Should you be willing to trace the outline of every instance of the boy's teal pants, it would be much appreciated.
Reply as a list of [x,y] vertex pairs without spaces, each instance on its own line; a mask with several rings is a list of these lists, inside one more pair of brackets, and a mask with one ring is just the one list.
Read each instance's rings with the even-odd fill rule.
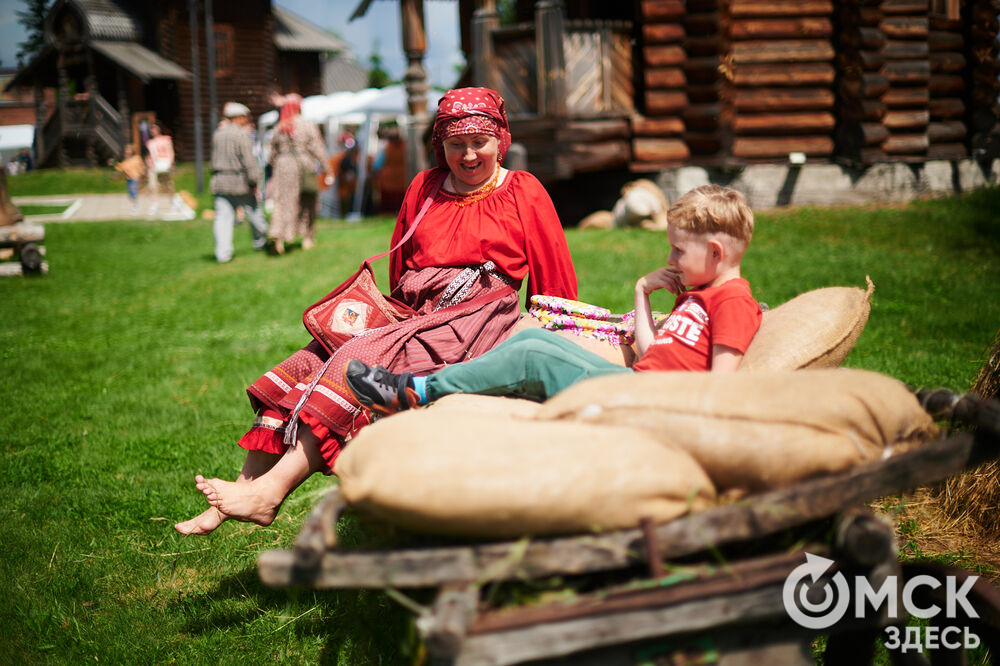
[[519,397],[539,401],[543,401],[569,386],[586,378],[622,372],[633,372],[628,368],[615,364],[550,331],[530,328],[515,335],[483,355],[470,361],[449,366],[427,377],[426,391],[429,402],[454,392]]

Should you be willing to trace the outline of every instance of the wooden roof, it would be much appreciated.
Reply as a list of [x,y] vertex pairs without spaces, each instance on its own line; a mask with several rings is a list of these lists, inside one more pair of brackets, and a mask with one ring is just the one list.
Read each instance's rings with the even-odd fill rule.
[[272,12],[275,20],[274,35],[274,42],[278,50],[289,51],[316,51],[321,52],[334,51],[338,52],[348,50],[348,45],[333,34],[321,29],[304,19],[288,11],[272,5]]

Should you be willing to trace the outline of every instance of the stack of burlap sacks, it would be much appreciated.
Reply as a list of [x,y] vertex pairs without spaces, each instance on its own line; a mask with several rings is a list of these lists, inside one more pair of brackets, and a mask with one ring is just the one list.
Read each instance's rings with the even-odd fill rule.
[[[873,372],[837,368],[854,345],[868,318],[872,287],[829,288],[808,292],[767,313],[738,373],[726,375],[684,372],[620,374],[583,381],[541,404],[516,399],[469,395],[450,395],[425,409],[401,413],[377,422],[353,439],[335,465],[346,500],[360,509],[405,528],[442,534],[495,538],[577,533],[635,527],[646,516],[659,523],[712,505],[720,492],[740,489],[755,493],[882,458],[894,449],[924,441],[935,434],[935,425],[907,388],[894,379]],[[605,349],[605,356],[626,364],[627,352],[592,341]]]

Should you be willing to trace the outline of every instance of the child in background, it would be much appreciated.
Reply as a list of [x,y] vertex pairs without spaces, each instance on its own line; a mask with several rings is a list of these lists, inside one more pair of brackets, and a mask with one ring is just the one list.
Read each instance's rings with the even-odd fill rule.
[[[546,329],[523,331],[475,360],[452,365],[425,377],[390,373],[380,366],[372,368],[356,360],[350,362],[345,374],[346,382],[361,403],[372,411],[389,414],[456,393],[515,396],[542,401],[582,379],[613,373],[681,370],[726,372],[735,371],[758,328],[763,314],[739,268],[753,233],[754,216],[744,196],[733,189],[711,185],[695,188],[680,198],[669,211],[667,233],[671,248],[667,265],[639,279],[635,287],[635,338],[639,359],[631,369],[613,363]],[[677,295],[674,307],[665,323],[657,330],[650,311],[649,294],[661,288]]]
[[124,159],[113,164],[114,168],[123,174],[126,179],[127,190],[131,203],[131,212],[135,213],[138,209],[138,199],[139,183],[145,172],[145,166],[144,162],[137,152],[132,144],[127,144],[124,150]]

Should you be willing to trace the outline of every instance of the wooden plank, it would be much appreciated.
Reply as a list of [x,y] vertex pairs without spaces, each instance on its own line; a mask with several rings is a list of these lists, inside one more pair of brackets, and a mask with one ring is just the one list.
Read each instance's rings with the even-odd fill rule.
[[965,90],[966,86],[964,77],[956,74],[931,74],[929,80],[928,87],[931,95],[936,97],[949,96],[957,96]]
[[833,91],[823,88],[794,88],[790,89],[776,88],[762,88],[760,89],[738,89],[734,92],[733,101],[736,108],[741,111],[755,111],[764,112],[779,111],[818,110],[832,109],[835,101]]
[[642,162],[667,162],[684,160],[691,156],[687,143],[680,139],[668,138],[634,138],[632,144],[632,152],[635,160]]
[[641,9],[642,15],[647,22],[664,21],[672,21],[682,19],[686,11],[684,0],[642,0],[641,5]]
[[905,61],[890,61],[886,63],[881,71],[891,84],[900,84],[909,85],[922,84],[926,85],[930,78],[930,64],[925,60],[909,60]]
[[963,51],[964,41],[961,34],[947,31],[940,31],[930,30],[928,36],[928,42],[930,51],[938,52],[945,51]]
[[966,124],[962,121],[941,121],[929,123],[927,127],[927,134],[931,144],[956,142],[964,139],[967,133]]
[[886,38],[883,32],[876,27],[863,27],[856,30],[847,31],[841,34],[840,41],[844,48],[860,49],[872,51],[879,51],[885,44]]
[[920,108],[927,107],[930,101],[929,90],[925,87],[892,87],[882,96],[882,100],[889,109],[902,108]]
[[648,87],[653,88],[680,88],[685,86],[687,82],[683,69],[679,67],[648,67],[645,73],[645,82]]
[[[512,542],[374,552],[326,551],[319,571],[305,572],[294,568],[294,553],[283,550],[264,551],[258,558],[261,579],[268,585],[288,585],[307,580],[318,588],[433,587],[447,582],[499,580],[577,574],[642,565],[642,534],[637,528],[606,534]],[[972,433],[963,432],[886,459],[803,482],[790,487],[753,496],[742,501],[695,513],[658,526],[655,532],[663,558],[670,560],[727,544],[754,539],[829,516],[845,508],[900,491],[940,481],[964,470],[969,463],[998,455],[985,441],[976,449]]]
[[889,39],[926,39],[929,31],[927,15],[921,16],[888,16],[882,20],[880,27]]
[[929,8],[928,4],[928,0],[884,0],[881,5],[884,14],[889,15],[926,14]]
[[825,17],[797,17],[795,18],[763,19],[754,18],[733,20],[730,30],[730,34],[733,39],[743,40],[748,39],[792,39],[815,38],[830,38],[834,32],[831,20]]
[[844,102],[839,109],[839,116],[845,120],[880,122],[887,110],[887,106],[880,99],[864,100],[853,98]]
[[879,51],[872,51],[865,50],[857,52],[857,57],[861,67],[864,71],[875,72],[879,70],[886,63],[886,57]]
[[40,242],[44,241],[45,233],[44,227],[40,225],[22,222],[14,225],[0,226],[0,243],[7,244],[17,244],[29,242]]
[[660,46],[648,46],[644,48],[645,59],[647,66],[655,67],[664,66],[674,66],[681,65],[686,59],[687,55],[682,47],[675,45],[662,45]]
[[649,115],[676,115],[688,105],[688,98],[686,93],[682,91],[652,90],[647,90],[646,95],[646,110]]
[[839,86],[841,93],[847,98],[870,99],[880,97],[889,90],[889,81],[882,73],[863,72],[854,74],[847,74],[842,77]]
[[501,665],[522,663],[546,657],[569,657],[575,653],[605,646],[685,633],[703,632],[721,626],[739,624],[788,622],[781,600],[781,585],[774,584],[760,589],[737,594],[711,597],[673,606],[620,612],[553,623],[544,627],[524,627],[507,631],[472,635],[468,637],[456,662],[456,666],[479,664]]
[[718,81],[723,75],[721,71],[722,61],[718,55],[695,58],[689,58],[682,66],[687,82],[691,84],[707,83]]
[[426,640],[428,652],[438,658],[456,657],[459,653],[469,627],[475,618],[479,597],[479,586],[475,584],[453,584],[443,585],[435,601],[432,613],[428,619],[424,619],[418,626]]
[[733,121],[733,130],[739,134],[773,134],[796,133],[807,131],[832,131],[835,126],[835,119],[832,113],[825,112],[804,113],[774,113],[747,115],[738,115]]
[[801,152],[811,156],[826,156],[832,154],[834,150],[834,140],[829,136],[773,137],[749,137],[741,136],[735,138],[733,143],[732,154],[737,157],[746,158],[761,158],[786,157],[793,152]]
[[632,119],[632,127],[633,135],[639,137],[665,137],[678,135],[685,131],[685,127],[683,119],[675,116],[673,117],[659,118],[643,116],[637,116]]
[[789,64],[743,64],[733,68],[733,82],[740,86],[776,86],[829,85],[834,82],[836,73],[833,65],[828,63],[791,63]]
[[913,131],[925,129],[930,120],[929,113],[925,108],[918,110],[897,110],[887,112],[883,120],[885,127],[891,130],[908,130]]
[[966,65],[966,58],[962,53],[952,52],[935,52],[928,55],[932,73],[949,73],[962,72]]
[[927,159],[945,159],[949,160],[962,159],[969,157],[969,151],[963,142],[957,143],[931,143],[928,148],[926,155]]
[[556,126],[555,131],[556,141],[563,142],[589,143],[614,139],[625,139],[629,137],[629,124],[627,118],[615,119],[573,120],[568,122],[563,126]]
[[926,132],[914,134],[890,134],[889,138],[883,143],[882,148],[888,155],[921,155],[926,154],[929,145],[929,141]]
[[692,104],[685,108],[681,115],[687,129],[691,131],[696,131],[717,130],[727,115],[721,102],[716,102],[711,103],[699,104]]
[[723,151],[724,147],[724,139],[721,131],[689,132],[684,133],[683,138],[687,146],[693,155],[716,155]]
[[627,165],[631,158],[630,144],[628,140],[617,140],[586,143],[574,143],[571,147],[569,153],[569,160],[574,172],[587,172],[600,171],[623,167]]
[[912,41],[889,40],[879,54],[886,60],[905,60],[926,59],[929,54],[929,48],[926,41]]
[[642,32],[644,40],[646,44],[672,44],[681,41],[686,35],[684,27],[678,23],[647,23],[642,26]]
[[828,40],[750,40],[733,43],[731,49],[734,65],[758,63],[791,62],[826,61],[832,60],[835,54],[833,47]]
[[964,116],[965,112],[965,104],[961,99],[957,98],[930,99],[928,106],[931,118],[940,119],[958,118]]
[[758,0],[732,0],[730,7],[730,12],[733,17],[771,17],[794,16],[830,16],[833,12],[833,3],[825,0],[784,0],[780,2],[770,2]]

